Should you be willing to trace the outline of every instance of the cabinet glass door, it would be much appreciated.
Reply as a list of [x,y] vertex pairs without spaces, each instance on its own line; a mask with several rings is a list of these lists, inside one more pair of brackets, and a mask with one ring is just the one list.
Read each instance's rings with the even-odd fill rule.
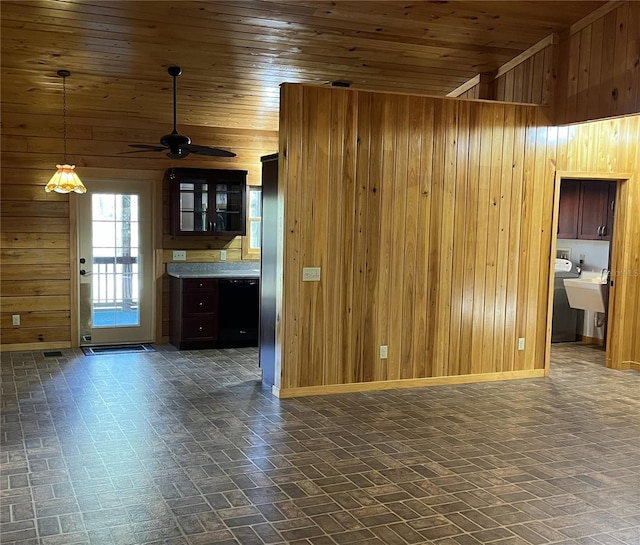
[[168,184],[170,193],[171,224],[171,235],[204,236],[244,236],[246,227],[246,185],[247,171],[226,169],[201,169],[177,168],[166,171],[164,182]]
[[218,183],[216,186],[216,216],[214,224],[214,231],[218,233],[244,232],[244,185],[236,183]]
[[208,206],[209,200],[209,184],[201,181],[189,181],[181,181],[179,185],[179,221],[180,231],[185,232],[207,232],[209,228]]

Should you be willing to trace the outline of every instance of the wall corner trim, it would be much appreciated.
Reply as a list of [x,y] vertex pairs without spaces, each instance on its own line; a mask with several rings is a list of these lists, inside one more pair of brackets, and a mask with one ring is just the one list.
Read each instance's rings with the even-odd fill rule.
[[450,92],[445,96],[449,97],[454,97],[452,98],[458,97],[467,91],[480,83],[480,74],[479,74],[470,79],[469,80]]
[[561,40],[564,41],[593,23],[595,21],[603,17],[611,11],[618,8],[625,3],[623,0],[611,0],[605,4],[590,13],[572,25],[564,32],[560,36]]

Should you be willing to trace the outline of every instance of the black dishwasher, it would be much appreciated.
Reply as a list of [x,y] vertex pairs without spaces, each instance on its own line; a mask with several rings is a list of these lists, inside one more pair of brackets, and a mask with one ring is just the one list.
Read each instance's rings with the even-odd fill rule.
[[218,279],[218,346],[223,347],[235,347],[258,346],[259,308],[259,279]]

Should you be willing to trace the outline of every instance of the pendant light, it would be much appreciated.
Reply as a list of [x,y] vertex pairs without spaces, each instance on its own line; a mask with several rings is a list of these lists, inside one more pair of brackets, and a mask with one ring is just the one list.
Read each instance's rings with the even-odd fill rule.
[[72,74],[67,70],[60,70],[56,73],[63,78],[63,135],[64,147],[63,164],[56,165],[57,169],[56,173],[51,178],[45,188],[46,192],[54,191],[60,193],[68,193],[73,192],[82,194],[86,192],[86,189],[79,177],[75,172],[75,165],[71,165],[67,163],[66,121],[66,78]]

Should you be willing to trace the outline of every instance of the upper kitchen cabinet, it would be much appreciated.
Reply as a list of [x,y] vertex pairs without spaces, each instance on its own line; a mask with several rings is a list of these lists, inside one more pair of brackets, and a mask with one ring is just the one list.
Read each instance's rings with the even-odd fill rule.
[[613,214],[615,199],[615,192],[616,184],[611,182],[599,181],[582,181],[580,193],[580,202],[577,227],[577,238],[589,240],[611,240],[611,236],[613,224]]
[[580,200],[580,180],[569,179],[561,181],[560,192],[558,224],[558,231],[557,238],[564,239],[577,239],[577,222]]
[[607,181],[575,180],[562,180],[560,192],[559,214],[558,221],[558,239],[611,240],[611,235],[613,228],[616,183]]
[[169,180],[171,200],[171,234],[175,236],[179,235],[200,236],[237,236],[246,234],[246,189],[247,171],[241,170],[174,168],[167,171],[166,176]]

